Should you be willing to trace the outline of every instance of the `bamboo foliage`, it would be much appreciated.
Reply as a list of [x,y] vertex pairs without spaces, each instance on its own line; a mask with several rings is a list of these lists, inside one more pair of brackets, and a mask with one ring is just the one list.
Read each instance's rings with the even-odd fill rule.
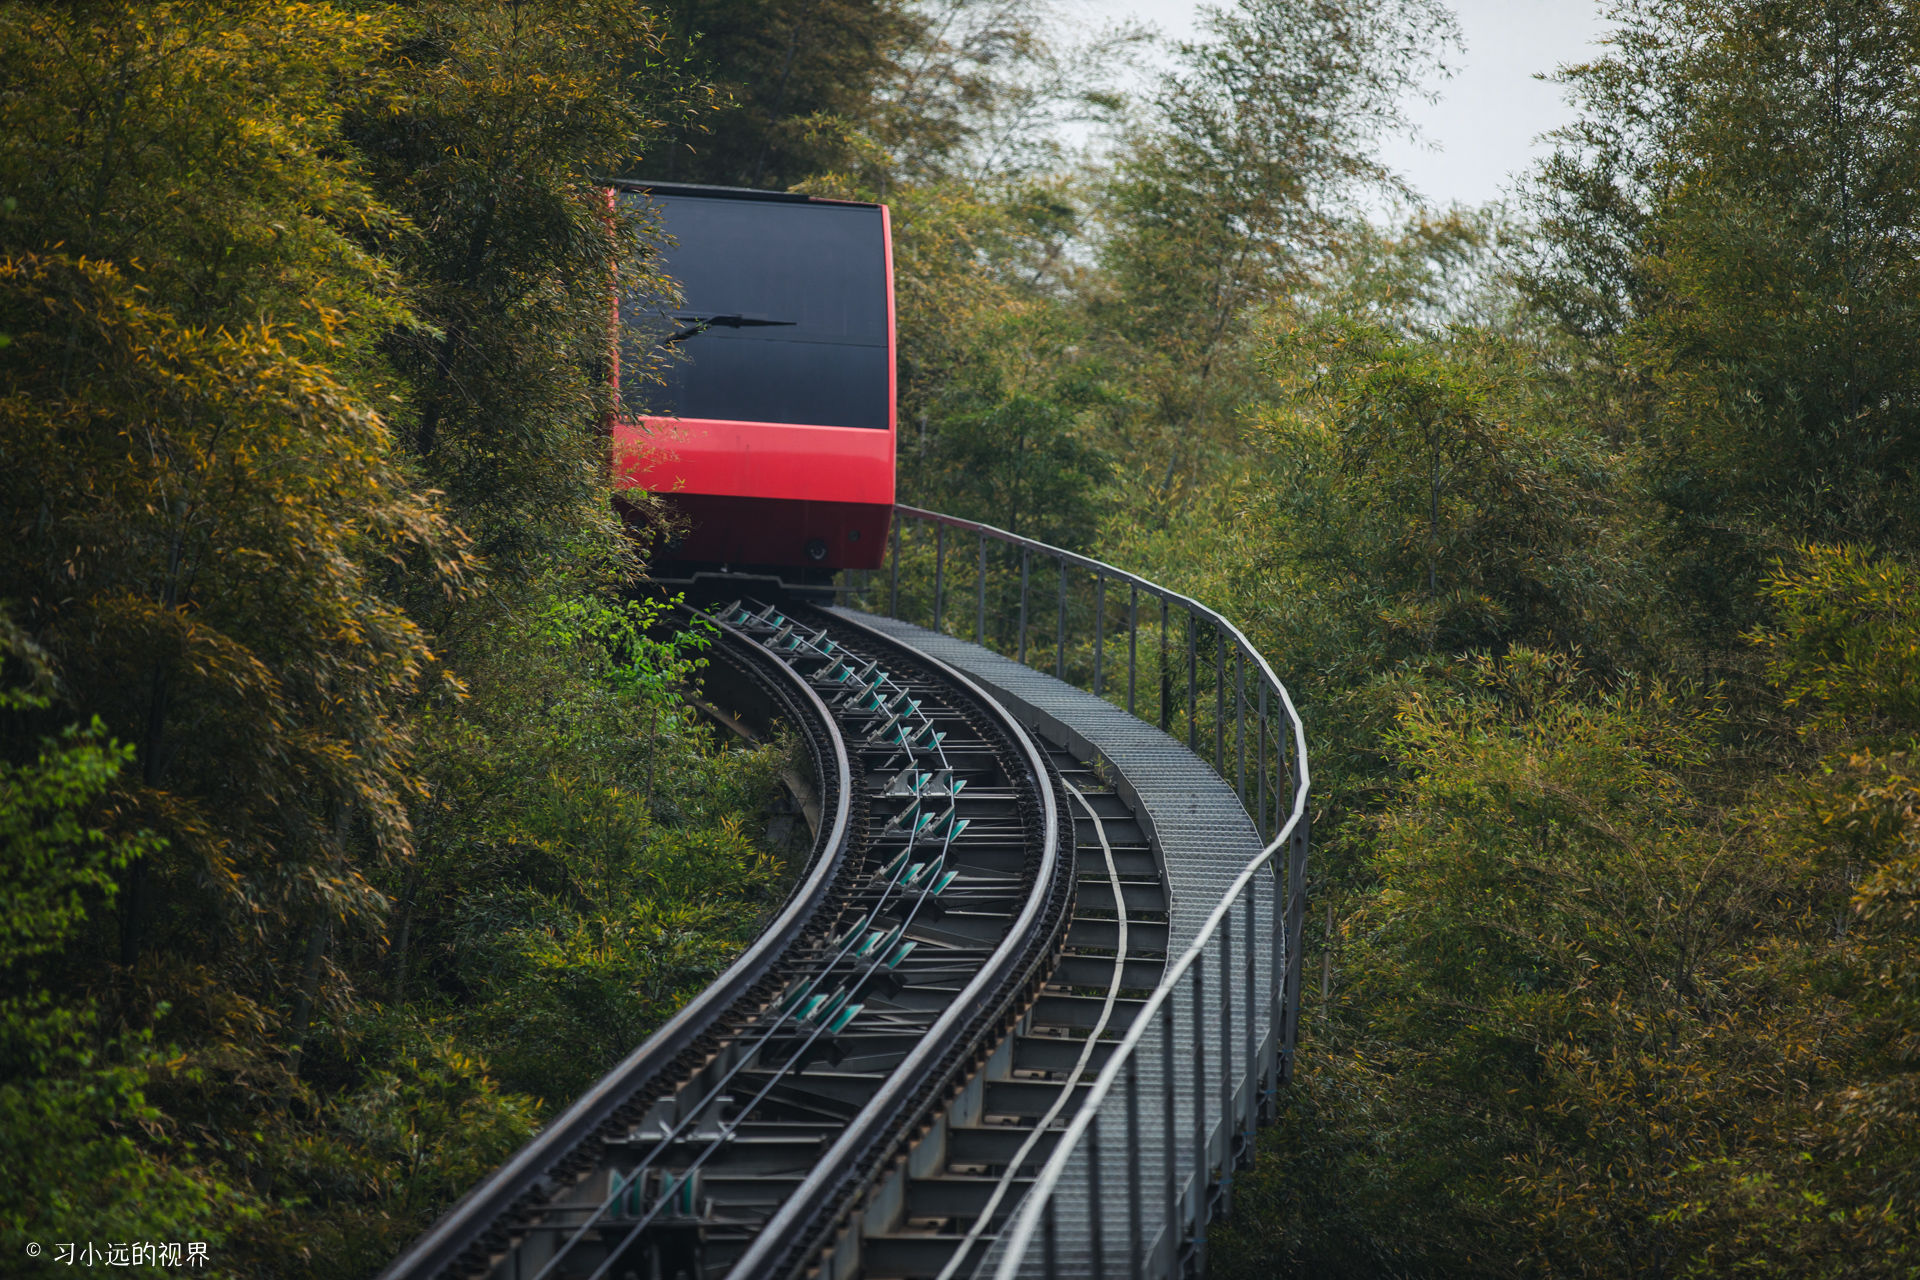
[[[605,3],[418,6],[86,0],[0,8],[0,571],[0,877],[22,909],[0,958],[0,1145],[27,1153],[0,1196],[0,1249],[54,1238],[209,1239],[230,1275],[364,1274],[538,1124],[544,1107],[591,1079],[737,948],[777,867],[741,821],[763,803],[772,755],[716,751],[679,706],[696,666],[654,613],[620,604],[638,562],[606,491],[607,305],[617,288],[662,289],[641,223],[610,220],[599,178],[627,171],[661,119],[698,98],[661,60],[648,13]],[[564,1079],[539,1052],[513,1057],[515,1037],[534,1025],[577,1038]]]
[[377,564],[395,559],[424,563],[447,591],[462,591],[472,566],[461,541],[430,501],[410,491],[392,466],[386,424],[281,329],[265,323],[230,331],[188,327],[151,304],[116,268],[53,255],[15,255],[0,263],[0,299],[11,335],[3,422],[9,455],[5,579],[82,715],[98,715],[138,752],[132,807],[170,841],[167,859],[137,874],[121,905],[122,963],[134,963],[159,918],[155,900],[207,885],[220,894],[222,923],[268,945],[279,923],[312,916],[365,917],[378,899],[350,863],[338,815],[351,814],[381,859],[407,856],[410,745],[402,710],[434,665],[421,630],[380,592]]

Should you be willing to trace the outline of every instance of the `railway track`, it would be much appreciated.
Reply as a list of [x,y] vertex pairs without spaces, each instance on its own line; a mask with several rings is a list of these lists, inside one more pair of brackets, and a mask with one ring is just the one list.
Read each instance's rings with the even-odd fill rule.
[[752,949],[635,1054],[443,1218],[384,1273],[386,1280],[468,1277],[568,1280],[791,1276],[950,1277],[974,1273],[1145,993],[1157,984],[1166,959],[1166,888],[1144,834],[1123,801],[1084,763],[1039,742],[963,675],[858,623],[790,604],[736,601],[709,612],[725,636],[721,657],[802,734],[822,794],[818,838],[788,901]]
[[1068,805],[1076,836],[1076,905],[1053,970],[1039,997],[953,1099],[926,1126],[904,1162],[870,1194],[868,1210],[848,1228],[821,1273],[836,1277],[953,1279],[977,1274],[1032,1182],[1032,1174],[1053,1154],[1064,1126],[1079,1110],[1095,1076],[1165,970],[1168,930],[1167,887],[1156,856],[1130,805],[1095,770],[1056,745],[1044,747]]

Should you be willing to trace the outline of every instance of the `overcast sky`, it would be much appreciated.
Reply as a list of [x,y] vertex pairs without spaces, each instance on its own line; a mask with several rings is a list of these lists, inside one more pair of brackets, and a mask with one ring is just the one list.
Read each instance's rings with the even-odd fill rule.
[[[1467,46],[1456,76],[1438,86],[1442,96],[1436,104],[1412,103],[1410,113],[1427,139],[1430,150],[1395,141],[1384,149],[1384,156],[1433,204],[1478,204],[1502,197],[1512,177],[1542,152],[1534,139],[1569,119],[1557,86],[1533,79],[1534,74],[1589,57],[1601,28],[1598,0],[1452,0]],[[1174,38],[1194,36],[1197,0],[1084,0],[1084,7],[1113,18],[1136,17]]]

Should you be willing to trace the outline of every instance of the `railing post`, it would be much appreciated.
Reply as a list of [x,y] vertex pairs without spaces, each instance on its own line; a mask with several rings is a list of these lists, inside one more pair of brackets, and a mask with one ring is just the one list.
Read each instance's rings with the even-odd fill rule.
[[1275,832],[1284,828],[1291,792],[1287,784],[1290,737],[1284,724],[1275,724],[1274,758],[1270,775],[1274,784],[1273,807]]
[[1021,550],[1021,572],[1019,614],[1018,660],[1023,666],[1026,662],[1030,566],[1030,550],[1023,546]]
[[978,537],[978,555],[976,589],[976,644],[986,648],[985,641],[987,556],[986,551],[987,536],[983,533]]
[[1138,588],[1137,584],[1130,583],[1128,638],[1128,664],[1127,711],[1130,716],[1136,713],[1137,623]]
[[1168,1274],[1176,1273],[1180,1242],[1180,1219],[1178,1188],[1177,1092],[1174,1043],[1177,1000],[1170,998],[1162,1006],[1163,1017],[1161,1043],[1162,1073],[1162,1125],[1165,1209],[1162,1236],[1167,1245],[1169,1260]]
[[1104,696],[1104,633],[1105,611],[1105,576],[1096,569],[1095,574],[1095,630],[1093,692],[1096,697]]
[[944,579],[945,525],[936,522],[936,571],[934,587],[933,620],[932,630],[937,634],[942,631],[943,611]]
[[1230,1206],[1236,1158],[1233,1149],[1237,1128],[1233,1096],[1233,1050],[1234,1033],[1233,984],[1233,933],[1230,912],[1220,932],[1220,1046],[1221,1068],[1220,1122],[1221,1140],[1221,1195],[1223,1204]]
[[1269,1008],[1270,1061],[1266,1065],[1269,1082],[1267,1089],[1268,1105],[1277,1114],[1277,1093],[1281,1081],[1285,1010],[1284,1006],[1287,938],[1285,922],[1287,912],[1285,874],[1281,860],[1276,858],[1269,864],[1273,885],[1273,899],[1268,980],[1266,986]]
[[1207,1077],[1205,1053],[1204,956],[1196,957],[1192,970],[1192,1017],[1194,1141],[1195,1238],[1204,1230],[1211,1162],[1207,1132]]
[[[1245,887],[1244,945],[1246,954],[1243,993],[1245,1068],[1242,1076],[1246,1086],[1246,1101],[1242,1119],[1243,1159],[1249,1166],[1253,1160],[1260,1067],[1257,1052],[1257,1001],[1258,979],[1256,918],[1257,908],[1257,880],[1250,880]],[[1231,920],[1223,922],[1230,931]]]
[[1282,1044],[1281,1083],[1291,1082],[1296,1041],[1303,951],[1303,930],[1305,903],[1305,888],[1310,826],[1307,814],[1303,812],[1290,841],[1288,874],[1287,935],[1287,965],[1284,977],[1283,1015],[1285,1020]]
[[1067,605],[1067,563],[1063,560],[1058,561],[1058,595],[1056,629],[1056,678],[1064,680],[1065,671],[1064,667]]
[[1097,1109],[1091,1116],[1086,1133],[1087,1149],[1089,1232],[1091,1274],[1094,1280],[1105,1280],[1104,1242],[1101,1183],[1101,1154],[1099,1137],[1100,1117]]
[[1141,1154],[1138,1089],[1138,1053],[1127,1056],[1125,1069],[1127,1143],[1125,1148],[1127,1176],[1128,1228],[1127,1236],[1129,1263],[1128,1280],[1143,1280],[1144,1273],[1141,1170]]
[[1230,771],[1226,768],[1225,747],[1225,655],[1224,634],[1216,623],[1212,628],[1215,651],[1216,701],[1215,754],[1213,762],[1217,773],[1223,781],[1227,780]]
[[1057,1236],[1057,1225],[1054,1199],[1050,1196],[1043,1210],[1042,1230],[1043,1234],[1043,1274],[1046,1280],[1055,1280],[1058,1275]]
[[1269,838],[1269,832],[1278,829],[1267,824],[1266,798],[1267,707],[1268,691],[1266,681],[1262,678],[1258,684],[1258,758],[1256,774],[1257,808],[1256,826],[1264,840]]
[[1236,792],[1244,809],[1247,804],[1246,771],[1246,750],[1245,717],[1247,709],[1246,702],[1245,655],[1236,642],[1234,649],[1236,724],[1235,744],[1236,750]]
[[896,509],[892,520],[890,569],[888,602],[889,606],[889,616],[896,619],[900,617],[899,604],[899,566],[901,546],[901,529],[903,518]]
[[1188,740],[1189,750],[1198,753],[1197,693],[1197,638],[1198,618],[1189,608],[1186,612],[1187,664],[1187,690]]
[[1159,713],[1159,727],[1162,732],[1171,732],[1171,673],[1168,657],[1169,605],[1163,596],[1160,601],[1160,619],[1158,657],[1160,680]]

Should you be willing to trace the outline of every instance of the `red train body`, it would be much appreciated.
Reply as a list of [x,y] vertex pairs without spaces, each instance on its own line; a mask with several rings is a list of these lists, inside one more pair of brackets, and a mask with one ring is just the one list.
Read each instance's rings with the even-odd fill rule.
[[677,308],[644,299],[623,300],[619,318],[621,368],[645,369],[671,348],[664,386],[630,378],[622,386],[623,412],[613,429],[615,485],[652,490],[678,509],[689,529],[677,543],[655,554],[657,562],[692,568],[833,570],[881,565],[895,493],[895,330],[890,228],[886,206],[773,193],[647,183],[616,185],[619,199],[647,200],[670,238],[663,254],[665,271],[680,283],[683,296]]

